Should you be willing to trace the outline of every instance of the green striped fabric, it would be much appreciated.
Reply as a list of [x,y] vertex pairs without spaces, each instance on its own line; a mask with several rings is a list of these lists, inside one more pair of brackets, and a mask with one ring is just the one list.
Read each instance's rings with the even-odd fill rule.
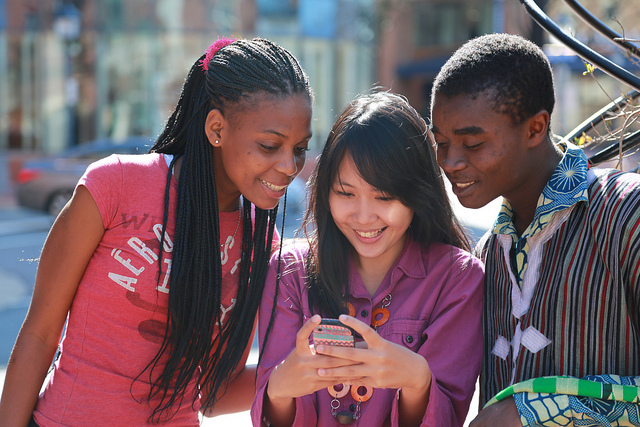
[[536,378],[519,383],[506,388],[493,397],[485,406],[486,407],[505,399],[517,393],[526,393],[524,392],[570,395],[600,399],[606,400],[621,401],[636,404],[640,404],[640,387],[625,385],[610,384],[564,376],[550,376],[548,377]]

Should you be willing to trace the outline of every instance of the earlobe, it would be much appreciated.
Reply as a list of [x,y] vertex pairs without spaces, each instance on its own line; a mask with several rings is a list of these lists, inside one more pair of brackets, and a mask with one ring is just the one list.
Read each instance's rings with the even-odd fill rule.
[[533,116],[528,120],[529,124],[528,128],[529,136],[529,143],[531,147],[536,146],[545,141],[547,137],[548,130],[550,118],[549,113],[545,110],[541,110]]
[[224,117],[221,112],[217,109],[211,109],[208,114],[205,123],[205,133],[210,144],[212,144],[214,147],[218,147],[222,145],[221,131],[223,130],[225,121]]

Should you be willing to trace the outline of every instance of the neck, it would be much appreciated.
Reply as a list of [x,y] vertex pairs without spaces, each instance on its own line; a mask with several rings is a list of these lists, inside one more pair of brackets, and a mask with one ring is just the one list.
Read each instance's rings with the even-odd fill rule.
[[232,212],[236,211],[241,208],[239,196],[226,199],[220,198],[220,195],[218,195],[218,204],[220,212]]
[[519,236],[523,233],[533,220],[538,202],[540,196],[545,187],[562,158],[563,154],[550,142],[547,146],[551,149],[542,150],[540,155],[526,160],[532,167],[524,180],[522,185],[517,189],[517,193],[505,197],[509,202],[514,210],[514,215],[513,222]]
[[216,155],[216,151],[214,148],[213,158],[214,168],[214,172],[216,183],[216,189],[218,201],[219,211],[224,212],[232,212],[237,210],[240,202],[239,201],[241,194],[237,187],[227,175],[220,155]]
[[406,234],[403,239],[397,243],[396,247],[386,253],[382,256],[374,258],[367,258],[360,256],[355,252],[354,257],[355,265],[366,288],[371,296],[373,297],[390,269],[401,254],[406,238]]
[[372,297],[376,292],[382,282],[388,271],[388,269],[383,269],[378,267],[375,262],[366,262],[363,264],[372,264],[370,265],[364,265],[361,263],[357,266],[361,278],[367,290]]

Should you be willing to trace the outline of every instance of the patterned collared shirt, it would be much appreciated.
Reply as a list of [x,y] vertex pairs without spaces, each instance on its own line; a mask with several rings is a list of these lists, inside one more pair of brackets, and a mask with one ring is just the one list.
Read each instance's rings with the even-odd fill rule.
[[[513,208],[505,201],[492,229],[479,244],[480,254],[485,263],[484,350],[481,386],[482,404],[501,390],[515,383],[542,376],[565,375],[582,378],[588,375],[610,376],[640,377],[640,175],[600,169],[588,170],[587,160],[582,151],[571,145],[561,145],[564,156],[540,196],[533,221],[520,237],[513,226]],[[519,393],[514,396],[524,425],[565,425],[549,414],[560,414],[562,418],[573,422],[577,397],[562,395],[539,396],[531,393]],[[601,407],[608,419],[616,421],[610,425],[640,425],[622,420],[640,415],[637,405],[622,409],[600,402],[588,404],[597,413]]]
[[583,151],[572,145],[562,143],[557,146],[565,154],[539,197],[532,223],[527,227],[520,237],[517,232],[513,223],[514,210],[505,198],[492,230],[492,234],[501,234],[511,236],[515,245],[516,278],[520,287],[528,265],[528,256],[529,250],[528,239],[542,231],[551,220],[554,214],[570,207],[579,202],[588,202],[587,195],[587,161]]

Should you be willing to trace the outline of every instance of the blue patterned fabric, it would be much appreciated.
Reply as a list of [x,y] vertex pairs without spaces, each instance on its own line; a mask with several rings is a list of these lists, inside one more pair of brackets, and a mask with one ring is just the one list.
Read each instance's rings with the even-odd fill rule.
[[520,287],[527,267],[529,247],[527,243],[527,239],[541,231],[551,219],[554,213],[565,209],[581,201],[588,202],[588,186],[586,177],[588,165],[586,157],[582,150],[570,144],[560,143],[557,147],[565,154],[539,197],[533,221],[519,237],[513,222],[514,211],[509,202],[504,198],[500,211],[492,229],[492,234],[505,234],[511,236],[515,244],[515,255],[517,279]]
[[[596,399],[569,395],[560,395],[544,393],[516,393],[514,398],[523,427],[590,426],[619,427],[640,426],[640,407],[632,403],[617,401]],[[610,384],[640,386],[640,377],[624,377],[609,375],[602,375],[598,376],[587,376],[583,379]]]

